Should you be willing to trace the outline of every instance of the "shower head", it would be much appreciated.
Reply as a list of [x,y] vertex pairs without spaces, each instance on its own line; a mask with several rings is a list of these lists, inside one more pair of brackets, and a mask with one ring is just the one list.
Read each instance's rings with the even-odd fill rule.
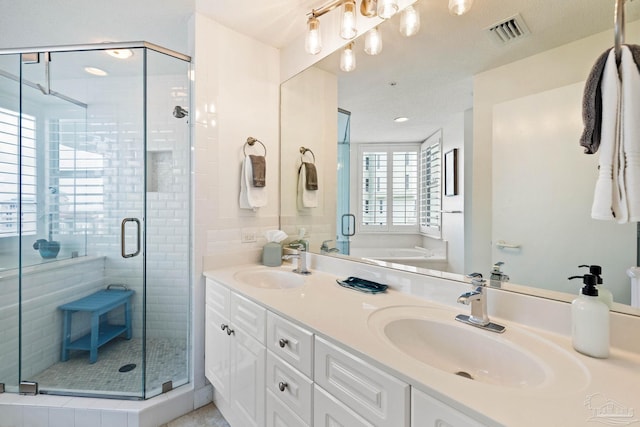
[[177,118],[183,118],[187,116],[188,116],[188,111],[182,107],[178,105],[174,107],[173,112],[173,116]]

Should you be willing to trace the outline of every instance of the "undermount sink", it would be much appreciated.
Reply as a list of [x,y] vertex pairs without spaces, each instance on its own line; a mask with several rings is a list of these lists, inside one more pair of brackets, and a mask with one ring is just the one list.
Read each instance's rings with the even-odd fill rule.
[[261,268],[261,269],[238,271],[240,272],[235,273],[234,278],[239,281],[251,286],[264,289],[287,289],[299,287],[305,283],[304,277],[290,271],[275,269]]
[[551,385],[563,390],[580,388],[586,384],[588,377],[580,362],[570,353],[556,345],[520,328],[508,326],[505,334],[500,335],[455,321],[451,310],[417,306],[396,306],[377,310],[369,318],[369,327],[377,336],[403,354],[418,362],[458,376],[491,385],[523,389],[540,388]]

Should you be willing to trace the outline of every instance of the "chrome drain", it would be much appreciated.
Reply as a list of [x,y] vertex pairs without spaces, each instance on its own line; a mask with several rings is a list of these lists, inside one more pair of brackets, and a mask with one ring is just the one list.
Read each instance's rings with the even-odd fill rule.
[[470,373],[463,371],[459,371],[454,374],[471,380],[473,380],[474,379]]
[[123,373],[132,371],[132,370],[136,368],[136,364],[130,363],[132,364],[126,364],[119,368],[119,372]]

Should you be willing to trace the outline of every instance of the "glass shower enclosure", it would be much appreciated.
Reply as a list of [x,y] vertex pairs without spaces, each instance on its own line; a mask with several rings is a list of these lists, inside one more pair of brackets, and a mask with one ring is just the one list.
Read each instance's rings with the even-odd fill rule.
[[190,276],[190,58],[147,42],[2,50],[0,54],[0,325],[0,391],[145,399],[189,382]]

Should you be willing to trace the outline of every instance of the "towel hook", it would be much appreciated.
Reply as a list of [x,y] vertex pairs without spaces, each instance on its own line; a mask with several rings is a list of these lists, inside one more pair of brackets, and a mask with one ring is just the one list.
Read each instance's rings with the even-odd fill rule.
[[311,153],[313,160],[314,165],[315,163],[315,156],[312,150],[303,146],[301,146],[299,150],[302,156],[304,156],[307,152]]
[[264,150],[264,155],[266,158],[267,152],[266,145],[259,140],[253,137],[248,137],[246,142],[244,146],[243,147],[243,153],[246,157],[246,147],[247,145],[252,146],[254,146],[256,142],[260,143],[261,144]]
[[616,62],[619,64],[621,60],[621,48],[625,38],[625,21],[624,4],[625,0],[616,0],[615,6],[614,17],[614,45]]

